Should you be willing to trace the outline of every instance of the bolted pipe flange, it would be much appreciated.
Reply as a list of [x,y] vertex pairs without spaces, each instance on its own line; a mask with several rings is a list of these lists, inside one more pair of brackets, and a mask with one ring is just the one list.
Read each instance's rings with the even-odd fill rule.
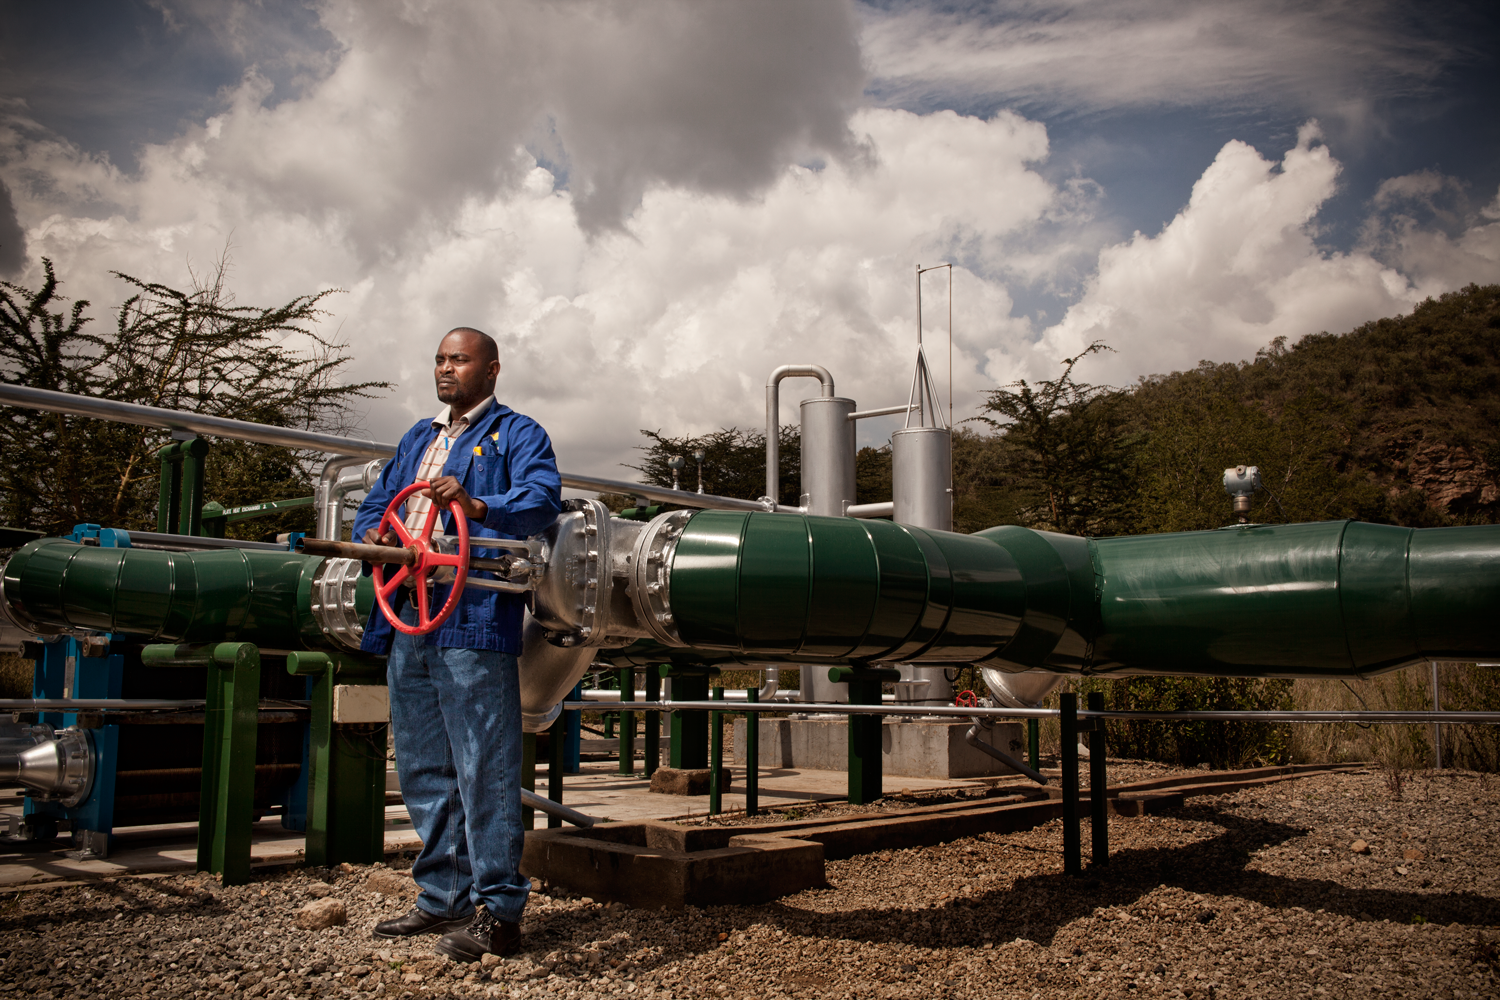
[[612,528],[608,506],[595,499],[574,499],[564,502],[564,511],[541,536],[545,572],[532,575],[536,580],[533,615],[546,630],[546,642],[565,648],[599,646],[608,639],[607,622],[613,587],[610,560]]
[[361,560],[342,558],[326,558],[318,569],[312,583],[310,609],[321,631],[338,645],[353,650],[359,650],[363,632],[364,622],[357,609],[357,588],[362,576]]
[[678,632],[670,605],[670,578],[672,561],[684,528],[695,512],[688,509],[661,514],[650,523],[637,541],[633,559],[633,577],[630,590],[638,622],[647,628],[656,639],[668,645],[685,646]]

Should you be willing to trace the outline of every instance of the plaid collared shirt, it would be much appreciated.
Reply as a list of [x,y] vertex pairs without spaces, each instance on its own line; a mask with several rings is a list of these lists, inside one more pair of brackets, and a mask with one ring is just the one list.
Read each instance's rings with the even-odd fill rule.
[[[448,458],[452,443],[496,401],[492,394],[465,414],[453,419],[451,407],[446,407],[432,420],[432,426],[439,432],[425,453],[413,481],[429,481],[440,476]],[[431,499],[417,494],[407,501],[406,527],[414,534],[419,532],[432,505]]]

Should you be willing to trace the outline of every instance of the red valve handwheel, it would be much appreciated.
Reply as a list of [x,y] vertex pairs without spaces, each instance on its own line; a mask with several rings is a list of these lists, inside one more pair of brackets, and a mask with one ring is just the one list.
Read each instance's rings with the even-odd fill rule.
[[[388,582],[383,577],[383,565],[377,564],[372,566],[376,599],[383,614],[394,628],[406,634],[419,635],[432,632],[455,610],[466,582],[469,559],[469,539],[466,517],[456,501],[449,504],[458,538],[458,551],[451,555],[433,549],[431,539],[441,511],[434,501],[419,532],[413,536],[397,512],[413,494],[431,487],[429,482],[417,481],[400,492],[388,506],[377,529],[382,534],[390,527],[406,548],[415,554],[415,565],[402,567]],[[455,577],[446,602],[435,616],[431,616],[427,583],[429,573],[440,566],[454,567]],[[414,578],[418,615],[417,625],[409,625],[400,620],[389,598],[407,578]]]
[[955,701],[956,707],[966,707],[971,708],[978,707],[978,700],[976,695],[973,691],[965,690],[957,694]]

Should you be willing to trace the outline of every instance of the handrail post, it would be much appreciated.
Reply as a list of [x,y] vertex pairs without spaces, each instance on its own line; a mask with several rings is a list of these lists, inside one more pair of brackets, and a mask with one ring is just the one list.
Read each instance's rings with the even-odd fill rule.
[[[631,775],[635,772],[633,764],[635,747],[635,713],[631,711],[621,711],[619,719],[619,727],[618,773],[622,775]],[[620,689],[622,703],[634,702],[634,667],[620,668],[617,675]]]
[[1063,795],[1063,849],[1065,874],[1076,875],[1081,874],[1081,833],[1079,811],[1078,733],[1077,694],[1072,692],[1064,692],[1060,694],[1061,760]]
[[[723,731],[722,724],[723,712],[713,711],[708,714],[710,718],[709,801],[708,815],[718,815],[722,810]],[[724,688],[720,686],[712,687],[711,698],[715,701],[724,701]]]
[[[1107,866],[1109,861],[1107,800],[1106,735],[1105,724],[1102,718],[1090,719],[1090,739],[1091,863],[1095,866]],[[1104,710],[1103,694],[1099,692],[1090,692],[1087,697],[1088,711],[1099,712]]]
[[[747,816],[754,816],[758,814],[758,770],[759,748],[759,713],[749,711],[746,715],[746,743],[745,750],[747,767],[745,797],[745,811]],[[747,703],[756,704],[759,700],[759,690],[755,687],[746,688]]]
[[[660,766],[660,747],[661,713],[656,710],[648,710],[645,714],[644,755],[644,775],[649,779]],[[657,669],[649,668],[645,672],[645,697],[648,702],[659,702],[661,691],[661,674]]]

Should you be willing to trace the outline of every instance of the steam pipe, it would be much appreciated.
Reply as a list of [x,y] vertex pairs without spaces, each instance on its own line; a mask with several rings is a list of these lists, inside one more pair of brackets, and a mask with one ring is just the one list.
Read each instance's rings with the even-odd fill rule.
[[[328,453],[337,461],[359,458],[387,459],[395,455],[396,445],[363,439],[343,437],[98,398],[13,385],[0,385],[0,404],[4,404],[173,430],[184,430],[207,435]],[[766,506],[758,502],[564,473],[561,478],[563,487],[589,491],[635,495],[696,509],[765,510]],[[825,370],[811,366],[825,380],[825,395],[832,395],[832,380]],[[373,477],[367,475],[367,486],[373,484]]]
[[285,447],[372,458],[386,458],[395,454],[396,445],[368,440],[274,426],[245,421],[14,385],[0,385],[0,403],[171,430],[177,430]]
[[315,505],[317,512],[316,538],[337,540],[342,537],[343,501],[347,493],[359,490],[369,490],[375,483],[384,462],[380,459],[369,460],[354,474],[343,471],[361,462],[360,456],[336,455],[329,458],[323,468],[315,494]]
[[976,718],[973,724],[965,734],[965,742],[1041,785],[1045,785],[1049,782],[1045,776],[1003,751],[979,739],[979,730],[983,724],[981,720]]
[[834,381],[827,369],[816,365],[784,365],[773,370],[766,386],[767,429],[766,436],[766,497],[773,506],[777,504],[779,489],[779,384],[785,377],[814,377],[820,380],[822,397],[833,397],[835,393]]
[[579,827],[588,828],[596,824],[599,820],[528,790],[522,788],[521,795],[524,805],[558,817],[567,822]]

